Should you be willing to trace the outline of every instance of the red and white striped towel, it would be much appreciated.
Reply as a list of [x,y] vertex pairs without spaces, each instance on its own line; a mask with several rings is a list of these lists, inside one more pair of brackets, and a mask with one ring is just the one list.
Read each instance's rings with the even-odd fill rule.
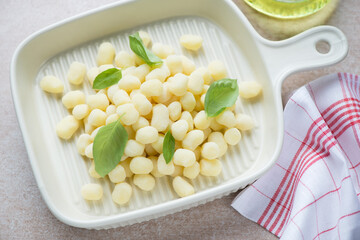
[[239,195],[233,202],[232,206],[243,215],[262,226],[283,239],[360,239],[360,111],[360,80],[358,76],[344,73],[339,73],[323,77],[299,89],[291,98],[287,104],[284,111],[285,130],[283,147],[279,158],[275,165],[263,176]]

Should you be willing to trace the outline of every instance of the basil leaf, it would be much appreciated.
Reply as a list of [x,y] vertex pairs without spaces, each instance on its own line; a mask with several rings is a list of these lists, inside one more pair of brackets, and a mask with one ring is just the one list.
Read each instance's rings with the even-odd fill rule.
[[163,141],[163,155],[165,160],[167,164],[170,163],[173,157],[175,150],[175,140],[170,131],[170,129],[166,134]]
[[122,78],[122,71],[116,68],[111,68],[109,69],[104,71],[97,75],[93,83],[93,89],[103,89],[115,84]]
[[103,177],[106,176],[109,172],[115,168],[120,161],[122,156],[124,152],[125,147],[128,140],[128,133],[122,125],[119,120],[109,124],[100,128],[99,132],[97,133],[93,143],[93,154],[95,165],[95,169],[98,174]]
[[233,106],[237,99],[239,95],[239,91],[237,81],[236,79],[221,79],[211,84],[206,94],[205,99],[205,111],[208,117],[214,117],[218,115],[224,111],[228,107]]
[[149,66],[153,67],[161,65],[163,63],[162,60],[144,46],[144,45],[140,36],[138,32],[134,34],[129,36],[129,41],[131,50],[138,56],[148,64]]

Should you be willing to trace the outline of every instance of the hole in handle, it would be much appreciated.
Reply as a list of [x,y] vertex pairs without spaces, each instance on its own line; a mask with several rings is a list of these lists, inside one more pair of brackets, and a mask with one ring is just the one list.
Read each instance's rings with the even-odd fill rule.
[[319,52],[321,54],[325,54],[329,53],[330,49],[331,49],[331,45],[327,41],[323,40],[318,40],[320,41],[316,42],[315,47],[318,53]]

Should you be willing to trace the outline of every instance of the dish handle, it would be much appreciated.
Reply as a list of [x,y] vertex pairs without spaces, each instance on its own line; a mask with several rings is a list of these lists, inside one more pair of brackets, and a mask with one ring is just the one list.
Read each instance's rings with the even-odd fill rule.
[[[346,37],[338,28],[330,26],[320,26],[318,27],[312,28],[291,38],[280,41],[270,41],[262,38],[259,42],[259,48],[271,79],[274,85],[277,89],[281,88],[282,81],[290,74],[303,70],[307,70],[324,66],[332,65],[339,62],[345,58],[348,52],[348,45]],[[325,46],[325,49],[320,49]]]

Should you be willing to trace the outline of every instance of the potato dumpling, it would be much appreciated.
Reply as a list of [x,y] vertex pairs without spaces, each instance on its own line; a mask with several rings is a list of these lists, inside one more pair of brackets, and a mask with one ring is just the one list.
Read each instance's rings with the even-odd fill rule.
[[180,40],[180,44],[185,48],[189,50],[197,51],[200,47],[201,48],[203,40],[201,36],[197,35],[189,34],[185,34],[181,36]]
[[41,87],[43,91],[45,91],[49,93],[62,93],[64,89],[64,85],[62,81],[56,77],[54,76],[46,75],[40,82],[40,87]]
[[262,87],[258,82],[254,81],[241,81],[243,82],[239,82],[239,92],[240,96],[246,99],[252,98],[258,96],[262,91]]
[[[113,187],[111,197],[116,204],[124,205],[129,202],[133,193],[133,186],[126,182],[129,178],[132,184],[143,191],[151,191],[156,187],[157,179],[166,176],[172,180],[172,186],[178,197],[185,197],[194,194],[195,190],[191,182],[199,176],[215,177],[221,174],[222,168],[221,158],[227,150],[241,141],[241,132],[251,130],[255,125],[254,120],[245,113],[237,113],[234,105],[227,108],[216,117],[208,117],[204,105],[207,92],[213,82],[228,77],[228,72],[224,63],[218,60],[212,61],[206,66],[196,67],[196,54],[183,55],[176,53],[172,46],[160,43],[153,43],[149,33],[139,30],[139,35],[144,45],[163,61],[159,66],[150,66],[139,56],[132,52],[117,49],[109,42],[104,42],[99,45],[96,60],[96,66],[86,66],[82,62],[72,61],[67,73],[67,80],[72,90],[67,90],[61,100],[64,109],[71,113],[60,120],[56,126],[56,133],[60,139],[69,140],[75,135],[74,143],[79,154],[90,161],[89,174],[92,178],[110,181]],[[123,154],[117,165],[107,173],[108,178],[104,178],[94,169],[99,160],[95,138],[101,134],[109,133],[112,126],[119,126],[115,122],[121,123],[128,137]],[[98,90],[91,89],[98,75],[111,68],[121,69],[122,77],[114,84]],[[64,92],[64,83],[56,76],[46,75],[39,83],[44,92],[59,94]],[[257,81],[241,81],[239,85],[239,97],[246,99],[253,98],[262,93],[262,87]],[[83,186],[80,191],[83,199],[93,201],[101,200],[104,195],[102,185],[91,183]],[[202,48],[203,38],[195,34],[186,34],[181,36],[180,41],[183,50],[197,51]],[[164,143],[165,135],[170,132],[175,142],[173,157],[166,162],[164,155],[169,152]],[[97,170],[102,172],[101,165],[97,165]],[[114,131],[110,133],[117,134],[121,131]],[[109,154],[116,156],[116,152]],[[81,133],[76,134],[79,128]],[[85,77],[89,80],[84,82]]]

